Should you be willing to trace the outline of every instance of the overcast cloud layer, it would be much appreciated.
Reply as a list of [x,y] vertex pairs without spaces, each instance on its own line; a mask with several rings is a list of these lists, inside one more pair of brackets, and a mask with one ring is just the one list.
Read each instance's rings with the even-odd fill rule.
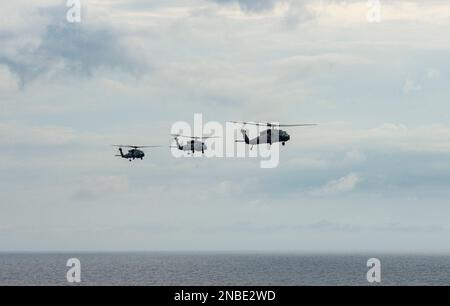
[[[65,1],[3,1],[0,5],[0,148],[0,251],[15,250],[209,250],[450,252],[450,86],[450,35],[450,4],[446,1],[382,1],[382,22],[368,23],[366,1],[182,0],[82,1],[82,23],[67,23]],[[168,148],[152,149],[145,160],[132,163],[116,158],[112,143],[133,143],[170,145],[170,127],[174,121],[192,122],[194,113],[202,113],[205,121],[241,120],[320,123],[318,127],[289,129],[291,140],[282,150],[279,168],[261,170],[257,159],[174,159]]]

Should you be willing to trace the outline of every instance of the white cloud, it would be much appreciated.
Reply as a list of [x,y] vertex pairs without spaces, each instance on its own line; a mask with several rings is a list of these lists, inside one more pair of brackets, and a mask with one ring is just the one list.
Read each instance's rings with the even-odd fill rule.
[[347,175],[336,180],[330,181],[326,185],[315,191],[311,194],[318,196],[323,196],[344,193],[349,192],[355,189],[357,185],[361,182],[361,178],[355,173],[351,173]]
[[424,78],[430,80],[438,79],[439,78],[441,74],[439,70],[432,68],[431,68],[426,71]]
[[403,91],[405,94],[409,94],[410,93],[421,89],[421,86],[414,80],[410,78],[409,78],[405,80],[403,87]]
[[[450,16],[450,6],[448,2],[440,1],[433,3],[427,3],[420,1],[381,1],[381,23],[404,21],[403,22],[413,21],[418,22],[448,23]],[[319,23],[347,25],[358,23],[368,23],[366,18],[369,8],[366,1],[315,1],[313,5],[318,13]]]

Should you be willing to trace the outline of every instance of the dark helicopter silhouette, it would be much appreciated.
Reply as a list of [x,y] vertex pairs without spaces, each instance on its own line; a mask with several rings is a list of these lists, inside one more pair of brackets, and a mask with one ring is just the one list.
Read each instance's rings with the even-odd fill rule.
[[260,135],[252,139],[249,138],[247,134],[247,130],[242,127],[241,132],[243,134],[244,140],[236,140],[236,142],[244,142],[252,147],[253,145],[257,145],[266,143],[270,145],[273,143],[280,142],[284,146],[286,142],[290,140],[290,135],[285,131],[278,128],[281,127],[289,127],[310,126],[314,126],[318,124],[289,124],[267,123],[244,122],[242,121],[230,121],[230,122],[244,125],[249,124],[259,126],[265,126],[268,128],[260,133]]
[[[211,138],[219,138],[215,136],[185,136],[178,134],[172,134],[176,143],[176,146],[170,146],[176,148],[182,151],[185,151],[189,153],[195,154],[196,151],[204,153],[207,148],[207,146],[204,141],[205,140]],[[179,137],[187,138],[192,140],[188,140],[185,144],[181,144],[179,141]]]
[[[128,159],[130,162],[135,159],[139,159],[143,160],[144,156],[145,158],[145,153],[141,150],[139,149],[146,148],[161,147],[159,146],[143,146],[123,145],[112,145],[119,148],[120,155],[115,155],[117,156]],[[128,153],[124,154],[123,151],[122,147],[132,148],[128,151]]]

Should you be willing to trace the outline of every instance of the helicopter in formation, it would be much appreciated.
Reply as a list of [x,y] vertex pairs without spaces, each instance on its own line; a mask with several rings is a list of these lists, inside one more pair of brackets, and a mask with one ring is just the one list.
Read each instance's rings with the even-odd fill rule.
[[[195,154],[196,150],[198,152],[202,152],[203,155],[206,149],[207,149],[207,145],[205,144],[204,140],[211,138],[218,138],[214,136],[186,136],[178,134],[172,134],[176,143],[176,146],[170,146],[177,148],[182,151],[187,151],[189,155],[189,153]],[[188,140],[185,144],[180,143],[179,138],[180,137],[187,138],[192,140]]]
[[[290,139],[290,135],[285,130],[279,129],[282,127],[298,127],[315,126],[318,124],[290,124],[268,123],[237,121],[228,121],[235,124],[242,124],[243,126],[241,130],[244,140],[235,140],[235,142],[243,142],[251,146],[251,150],[254,145],[265,144],[271,145],[278,142],[284,146]],[[204,140],[212,138],[217,138],[217,136],[186,136],[178,134],[172,134],[176,143],[176,146],[169,146],[172,148],[176,148],[179,150],[194,154],[197,152],[204,154],[207,147]],[[112,145],[119,148],[120,155],[115,155],[127,159],[131,162],[132,160],[139,159],[143,160],[145,153],[140,149],[147,148],[161,147],[159,146],[146,146],[124,145]],[[247,125],[264,126],[268,128],[254,138],[249,138],[248,133],[244,126]],[[189,138],[184,144],[181,143],[179,138]],[[125,155],[122,148],[130,148]]]
[[[131,162],[132,160],[139,159],[143,160],[144,156],[145,158],[145,154],[143,150],[139,150],[145,148],[150,148],[161,147],[159,146],[145,146],[125,145],[113,145],[114,147],[118,147],[118,148],[120,155],[115,155],[126,159],[127,159]],[[125,147],[128,148],[132,148],[125,154],[123,153],[123,149],[121,149]]]
[[[283,127],[296,127],[315,126],[318,124],[290,124],[268,123],[249,122],[239,121],[229,121],[236,124],[241,124],[244,126],[241,130],[244,140],[237,140],[234,142],[244,142],[248,145],[251,145],[251,150],[254,145],[264,144],[266,143],[270,145],[274,143],[279,142],[284,146],[290,139],[290,135],[285,131],[278,128]],[[247,130],[244,128],[247,124],[259,126],[265,126],[268,128],[261,132],[260,135],[252,139],[251,140],[247,134]]]

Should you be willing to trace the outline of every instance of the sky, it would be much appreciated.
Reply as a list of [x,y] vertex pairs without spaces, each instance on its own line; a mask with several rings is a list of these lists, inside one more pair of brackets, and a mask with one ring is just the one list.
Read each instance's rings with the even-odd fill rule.
[[[437,253],[450,251],[450,39],[450,3],[446,1],[381,0],[380,22],[369,22],[367,15],[372,8],[367,1],[223,0],[81,0],[81,23],[68,23],[66,2],[51,0],[31,1],[19,0],[0,3],[0,251],[162,251],[373,252]],[[174,158],[169,150],[171,125],[179,120],[193,123],[195,113],[202,114],[204,121],[225,122],[229,120],[294,123],[319,123],[316,127],[288,129],[292,139],[281,149],[279,167],[262,170],[258,158]],[[116,156],[115,143],[160,145],[164,147],[146,150],[146,159],[131,163]]]

